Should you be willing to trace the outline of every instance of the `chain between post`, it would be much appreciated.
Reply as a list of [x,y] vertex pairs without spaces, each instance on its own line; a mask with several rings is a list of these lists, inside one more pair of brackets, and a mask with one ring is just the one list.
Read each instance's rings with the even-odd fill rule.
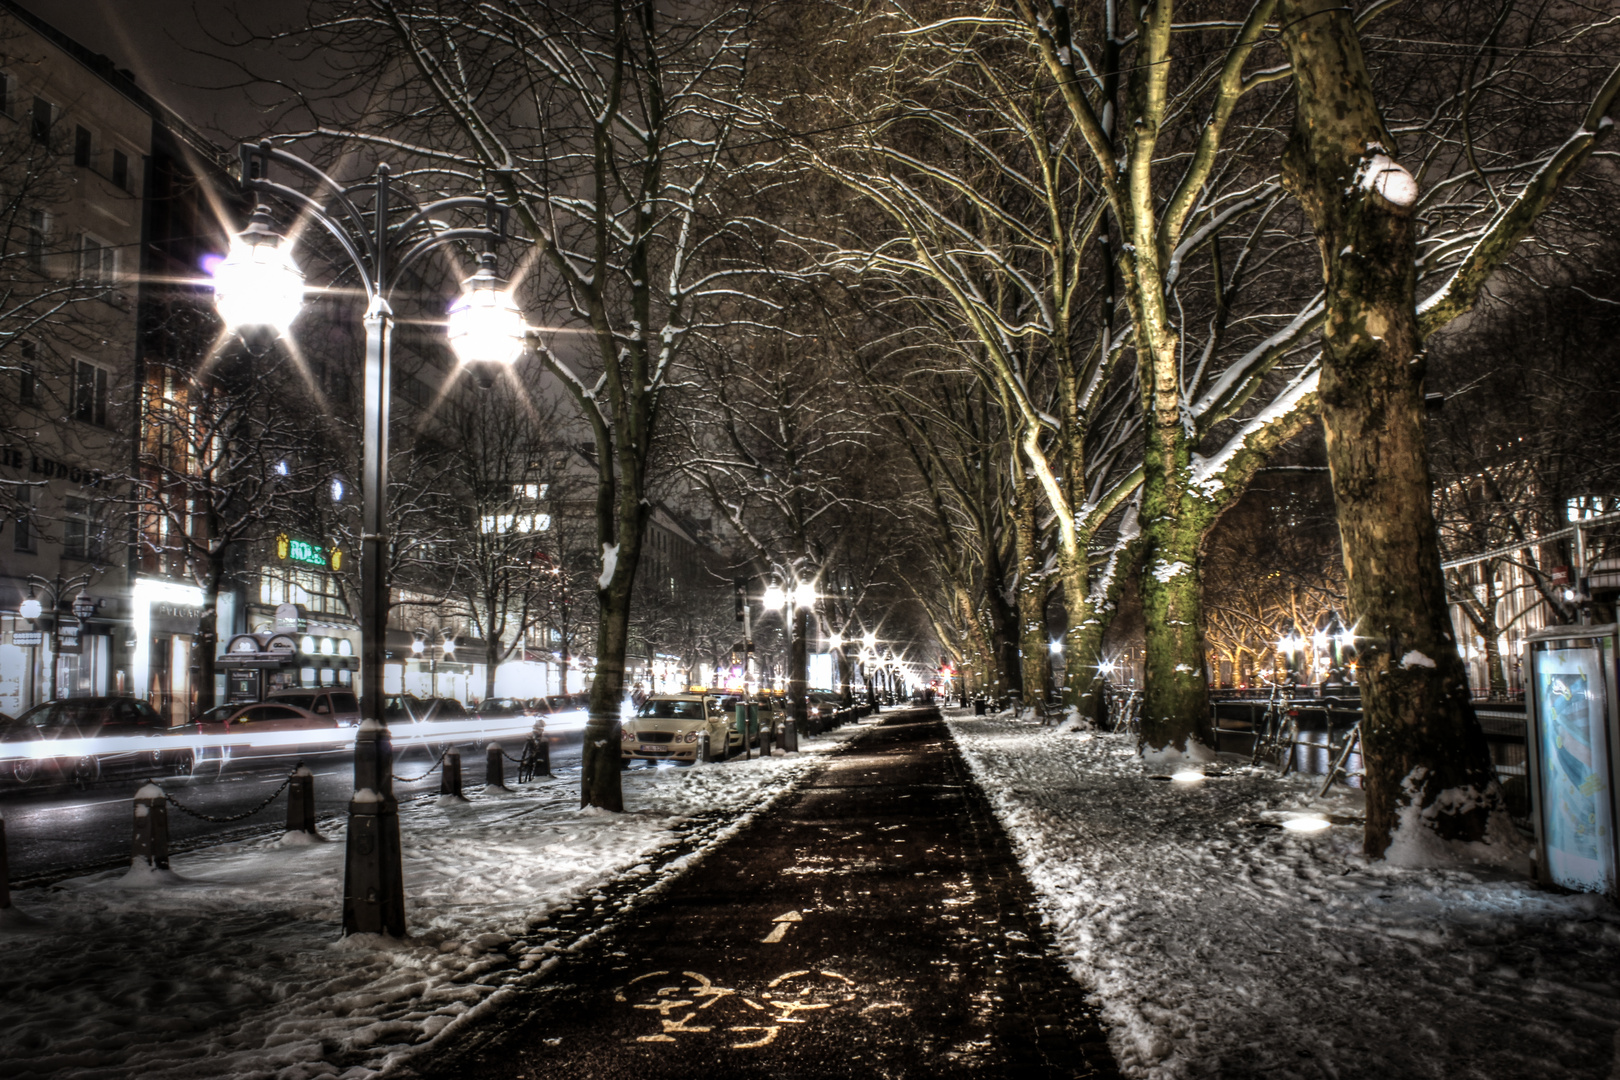
[[[245,819],[259,813],[270,805],[290,784],[296,773],[296,768],[287,777],[277,789],[255,808],[236,815],[221,817],[212,816],[190,808],[181,803],[167,790],[158,785],[168,802],[183,813],[202,821],[218,824],[229,823]],[[156,781],[147,781],[152,784]]]

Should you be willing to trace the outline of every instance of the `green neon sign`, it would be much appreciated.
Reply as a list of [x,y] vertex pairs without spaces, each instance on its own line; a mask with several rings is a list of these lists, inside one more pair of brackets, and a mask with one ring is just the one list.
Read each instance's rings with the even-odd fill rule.
[[280,559],[336,570],[340,568],[342,553],[340,549],[334,548],[329,553],[325,547],[282,534],[277,537],[276,544],[277,554]]

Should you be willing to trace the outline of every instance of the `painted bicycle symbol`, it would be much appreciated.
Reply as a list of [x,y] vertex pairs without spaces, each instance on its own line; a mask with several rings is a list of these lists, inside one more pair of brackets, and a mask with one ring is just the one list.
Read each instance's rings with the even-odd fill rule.
[[808,1016],[855,999],[854,981],[836,972],[800,970],[779,975],[757,992],[745,993],[734,988],[719,986],[698,972],[682,972],[674,985],[661,985],[652,981],[671,977],[670,971],[655,971],[634,978],[616,996],[616,1001],[657,1015],[661,1030],[637,1037],[637,1042],[679,1042],[679,1036],[718,1032],[731,1033],[743,1040],[728,1044],[734,1051],[769,1046],[788,1025],[807,1023]]

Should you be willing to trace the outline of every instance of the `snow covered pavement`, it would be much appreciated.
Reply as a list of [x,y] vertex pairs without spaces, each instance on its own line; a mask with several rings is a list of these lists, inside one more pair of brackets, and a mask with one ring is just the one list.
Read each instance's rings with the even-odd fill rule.
[[[1127,1075],[1138,1077],[1417,1078],[1620,1077],[1620,912],[1602,898],[1541,891],[1523,878],[1490,869],[1397,869],[1360,856],[1359,792],[1314,798],[1319,778],[1286,778],[1224,761],[1207,780],[1150,779],[1125,736],[1069,732],[1004,718],[976,718],[954,709],[949,715],[954,736],[1012,838],[1077,979],[1094,990],[1110,1030],[1110,1044]],[[1316,832],[1295,832],[1280,826],[1294,819],[1347,821]]]
[[426,801],[402,806],[409,940],[339,936],[344,845],[341,829],[317,845],[258,839],[176,857],[170,877],[112,872],[15,893],[13,910],[0,913],[0,1057],[7,1079],[134,1077],[308,1080],[319,1076],[363,1080],[406,1060],[521,981],[544,977],[551,955],[577,945],[652,894],[806,777],[825,752],[865,730],[854,726],[803,742],[801,755],[682,769],[633,770],[624,774],[626,814],[578,810],[577,772],[512,795],[447,805]]

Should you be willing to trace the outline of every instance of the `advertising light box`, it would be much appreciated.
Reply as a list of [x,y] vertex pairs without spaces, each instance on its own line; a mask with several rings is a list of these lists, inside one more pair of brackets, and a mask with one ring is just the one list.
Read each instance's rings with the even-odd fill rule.
[[1539,878],[1568,888],[1620,897],[1620,850],[1616,841],[1617,810],[1613,778],[1620,774],[1620,716],[1617,712],[1616,626],[1558,626],[1535,632],[1526,639],[1527,731],[1533,811],[1537,834]]

